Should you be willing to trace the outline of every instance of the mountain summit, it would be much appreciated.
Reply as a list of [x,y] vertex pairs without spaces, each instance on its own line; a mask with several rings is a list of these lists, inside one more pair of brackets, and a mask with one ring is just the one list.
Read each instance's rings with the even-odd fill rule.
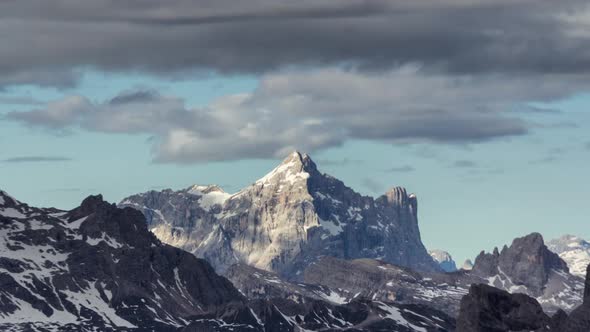
[[218,271],[223,272],[234,263],[243,263],[285,276],[297,277],[304,268],[322,256],[330,256],[347,259],[362,258],[373,258],[419,270],[432,271],[441,270],[427,252],[421,241],[417,219],[417,197],[396,186],[378,198],[360,195],[336,178],[320,172],[311,158],[306,154],[293,152],[269,173],[251,185],[232,195],[226,194],[219,190],[196,190],[192,187],[177,191],[168,190],[154,191],[131,196],[123,200],[119,205],[133,207],[143,212],[152,231],[163,242],[180,247],[210,261]]

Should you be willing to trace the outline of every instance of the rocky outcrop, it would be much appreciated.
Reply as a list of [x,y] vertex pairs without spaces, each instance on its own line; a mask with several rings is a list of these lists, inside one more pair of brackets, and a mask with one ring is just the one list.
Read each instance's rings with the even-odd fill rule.
[[434,271],[440,269],[428,254],[421,241],[417,218],[417,198],[402,188],[394,188],[382,196],[375,199],[358,194],[333,177],[320,173],[309,156],[294,152],[266,176],[233,195],[223,193],[218,187],[204,186],[195,186],[179,191],[154,191],[129,197],[123,200],[119,205],[133,207],[143,212],[152,231],[163,242],[182,248],[208,260],[217,270],[223,273],[233,264],[244,263],[264,270],[276,272],[283,276],[296,277],[311,263],[321,256],[331,256],[345,259],[374,258],[419,270]]
[[[422,304],[404,303],[383,297],[375,296],[365,296],[359,293],[355,294],[340,288],[331,289],[322,285],[282,280],[279,276],[273,273],[241,264],[230,267],[227,272],[228,277],[242,293],[255,302],[265,300],[270,302],[287,315],[294,317],[294,321],[307,322],[299,325],[305,329],[314,331],[326,326],[325,321],[333,325],[331,330],[370,330],[375,329],[379,331],[453,331],[455,327],[455,320],[447,314],[434,308],[426,301]],[[351,322],[343,325],[342,321]],[[369,288],[378,287],[372,284]]]
[[148,231],[144,216],[132,208],[121,209],[102,200],[101,196],[90,196],[77,208],[70,211],[31,208],[2,193],[0,199],[0,324],[23,324],[40,321],[48,326],[91,326],[98,329],[147,328],[165,330],[178,325],[183,325],[189,317],[216,310],[232,302],[243,303],[245,299],[228,280],[217,275],[207,262],[179,249],[163,244]]
[[448,252],[440,250],[430,250],[428,251],[431,256],[439,265],[442,270],[446,272],[453,272],[457,270],[456,264],[452,257]]
[[487,285],[472,285],[468,294],[461,301],[461,307],[457,322],[457,332],[474,332],[529,331],[546,332],[550,331],[567,332],[583,332],[590,331],[590,264],[587,269],[586,282],[586,288],[584,292],[584,302],[568,316],[564,311],[559,310],[551,317],[544,313],[539,303],[534,299],[524,294],[512,294]]
[[[482,253],[477,259],[476,268],[449,273],[427,272],[416,272],[378,260],[368,259],[344,260],[328,256],[322,257],[315,263],[310,265],[304,270],[302,282],[326,287],[343,300],[349,300],[358,296],[380,300],[393,300],[404,303],[428,304],[451,315],[458,314],[461,297],[467,294],[471,284],[486,284],[509,292],[526,294],[536,299],[548,313],[554,313],[560,310],[570,312],[582,302],[583,280],[568,273],[562,262],[554,262],[555,255],[543,249],[542,240],[536,233],[513,241],[513,245],[500,251],[496,250],[491,254]],[[520,271],[531,271],[532,279],[524,277],[518,278]],[[546,273],[540,278],[534,273],[540,271]],[[512,261],[515,266],[502,269]]]
[[331,257],[322,257],[319,261],[311,265],[305,270],[303,281],[307,284],[323,286],[331,290],[330,295],[343,301],[349,301],[356,298],[365,298],[383,301],[393,301],[406,304],[421,304],[431,306],[452,316],[456,315],[460,299],[467,293],[470,284],[477,280],[461,272],[449,273],[418,273],[409,269],[370,259],[344,260]]
[[554,272],[569,272],[567,265],[558,255],[550,251],[545,245],[542,236],[538,233],[533,233],[526,236],[514,239],[510,247],[504,246],[500,253],[496,247],[491,254],[483,252],[476,258],[473,270],[474,274],[485,277],[496,277],[498,283],[504,283],[508,282],[515,287],[524,286],[531,295],[540,297]]
[[461,301],[461,306],[460,313],[457,320],[457,332],[494,332],[517,331],[535,331],[543,329],[551,324],[551,319],[543,311],[539,303],[529,296],[522,294],[511,294],[507,292],[487,285],[479,284],[471,285],[469,292]]
[[563,324],[561,329],[565,332],[579,332],[590,331],[590,265],[588,265],[586,274],[584,296],[584,301],[582,305],[574,310]]

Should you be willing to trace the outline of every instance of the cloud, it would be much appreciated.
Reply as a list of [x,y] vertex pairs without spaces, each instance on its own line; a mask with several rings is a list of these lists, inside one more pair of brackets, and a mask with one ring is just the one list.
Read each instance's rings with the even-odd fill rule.
[[26,163],[47,162],[58,162],[71,161],[72,159],[67,157],[57,156],[23,156],[21,157],[16,157],[4,159],[3,158],[2,162],[9,163]]
[[472,161],[468,160],[458,160],[453,163],[452,167],[457,168],[477,168],[478,166],[478,164]]
[[311,152],[341,145],[350,140],[368,140],[394,144],[409,143],[430,143],[462,145],[527,134],[532,128],[541,129],[509,111],[526,106],[531,100],[546,101],[549,97],[562,98],[572,93],[572,86],[561,81],[549,81],[541,85],[534,79],[524,77],[507,80],[499,76],[480,77],[468,76],[454,77],[424,72],[417,66],[408,66],[394,70],[378,73],[364,73],[338,68],[310,69],[303,71],[287,71],[264,75],[254,92],[224,96],[203,107],[189,108],[181,98],[163,95],[151,90],[125,91],[104,102],[95,102],[83,96],[69,96],[36,109],[6,113],[6,118],[32,126],[58,131],[73,131],[77,129],[109,133],[144,134],[151,137],[152,153],[156,162],[185,163],[252,158],[281,157],[294,149]]
[[584,144],[585,149],[590,150],[590,142],[586,142],[585,145]]
[[[6,118],[34,126],[59,131],[80,129],[109,133],[146,134],[152,137],[152,152],[156,161],[185,163],[215,160],[231,160],[247,158],[265,158],[282,156],[294,149],[311,152],[344,144],[347,140],[370,140],[390,143],[429,142],[451,144],[477,143],[501,137],[525,135],[530,129],[525,121],[504,111],[506,107],[512,108],[541,93],[535,82],[523,80],[499,87],[496,79],[451,78],[435,74],[425,75],[418,68],[411,66],[384,73],[372,74],[352,72],[339,68],[283,72],[263,76],[256,90],[251,93],[224,96],[204,107],[188,108],[182,99],[172,96],[165,96],[153,91],[126,91],[104,102],[94,102],[83,96],[69,96],[37,109],[7,113]],[[561,88],[557,85],[547,84],[546,89]]]
[[340,0],[283,2],[275,0],[255,0],[238,4],[230,0],[200,1],[173,0],[164,2],[151,0],[138,2],[101,0],[77,2],[61,0],[0,1],[0,31],[4,32],[0,49],[0,85],[27,84],[70,86],[79,79],[78,68],[91,68],[109,72],[138,71],[167,76],[173,75],[192,76],[196,71],[259,74],[291,67],[328,66],[344,65],[364,71],[390,70],[406,64],[420,64],[425,71],[454,74],[504,74],[511,77],[531,76],[545,77],[538,82],[587,76],[590,70],[590,23],[589,6],[585,0],[498,0],[493,2],[482,0],[403,1],[399,0]]
[[33,98],[29,96],[0,96],[0,105],[26,105],[30,106],[31,105],[41,105],[44,103],[41,101]]
[[339,167],[356,164],[354,165],[362,164],[363,162],[362,160],[343,158],[344,159],[332,160],[326,160],[328,159],[320,160],[316,160],[319,165],[326,166],[334,166]]
[[550,155],[542,158],[529,161],[529,164],[533,165],[538,164],[547,164],[555,162],[559,160],[560,159],[555,156]]
[[385,172],[411,172],[415,171],[415,168],[413,166],[405,165],[403,166],[393,167],[385,170]]

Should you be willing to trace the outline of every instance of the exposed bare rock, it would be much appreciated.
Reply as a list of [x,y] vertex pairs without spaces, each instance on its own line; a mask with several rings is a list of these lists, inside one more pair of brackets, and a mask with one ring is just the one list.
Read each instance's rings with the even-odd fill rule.
[[283,276],[296,276],[320,256],[332,256],[346,259],[365,258],[374,258],[424,271],[441,270],[428,254],[421,241],[417,218],[417,200],[415,195],[408,194],[405,189],[396,187],[376,199],[358,194],[333,177],[320,173],[309,156],[294,152],[277,167],[255,183],[232,195],[224,193],[217,187],[207,186],[195,186],[179,191],[166,190],[158,192],[153,191],[128,197],[121,202],[119,206],[130,206],[143,212],[153,233],[163,242],[182,248],[208,260],[222,274],[232,264],[243,263],[265,270],[276,272]]

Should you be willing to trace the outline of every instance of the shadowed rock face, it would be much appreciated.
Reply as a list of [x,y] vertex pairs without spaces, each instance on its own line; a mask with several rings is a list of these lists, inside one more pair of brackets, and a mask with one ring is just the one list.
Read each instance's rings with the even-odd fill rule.
[[471,332],[530,331],[586,332],[590,330],[590,296],[589,292],[590,282],[590,266],[587,267],[586,288],[584,292],[584,302],[569,315],[560,310],[550,317],[543,312],[538,302],[529,296],[522,294],[513,294],[485,285],[472,285],[468,294],[461,301],[461,307],[457,322],[457,332]]
[[500,253],[496,247],[492,254],[482,252],[476,259],[473,269],[473,273],[482,276],[493,276],[497,275],[509,278],[511,283],[515,285],[524,285],[536,296],[540,295],[548,281],[552,271],[560,271],[569,272],[567,264],[556,254],[548,250],[544,243],[542,236],[538,233],[533,233],[524,237],[516,238],[512,243],[510,247],[505,246]]
[[111,328],[147,328],[164,329],[184,322],[188,317],[210,311],[234,301],[243,302],[244,298],[227,279],[218,276],[207,262],[179,249],[163,244],[147,230],[144,216],[132,208],[121,209],[102,200],[101,196],[90,196],[77,208],[67,212],[50,209],[31,208],[1,193],[0,198],[0,263],[0,323],[39,322],[62,325],[72,324]]
[[533,331],[546,327],[550,322],[550,318],[545,314],[537,301],[523,294],[513,294],[485,285],[480,284],[476,285],[472,285],[467,296],[462,299],[460,313],[457,322],[457,332],[492,332],[515,331]]
[[584,299],[584,303],[589,304],[590,302],[590,265],[588,265],[586,272],[585,286]]
[[585,332],[590,331],[590,265],[588,265],[586,277],[585,281],[584,302],[582,305],[572,312],[564,324],[562,330],[565,332]]
[[242,263],[289,277],[297,276],[312,262],[321,256],[332,256],[346,259],[365,258],[377,258],[395,264],[420,270],[433,271],[441,270],[428,254],[421,241],[417,218],[417,198],[402,188],[394,188],[376,199],[358,194],[333,177],[320,173],[309,156],[294,152],[269,174],[234,195],[223,193],[218,187],[213,194],[209,186],[195,186],[176,192],[169,190],[134,195],[123,200],[120,205],[139,209],[146,217],[150,228],[162,241],[184,249],[208,260],[221,274],[232,264]]

